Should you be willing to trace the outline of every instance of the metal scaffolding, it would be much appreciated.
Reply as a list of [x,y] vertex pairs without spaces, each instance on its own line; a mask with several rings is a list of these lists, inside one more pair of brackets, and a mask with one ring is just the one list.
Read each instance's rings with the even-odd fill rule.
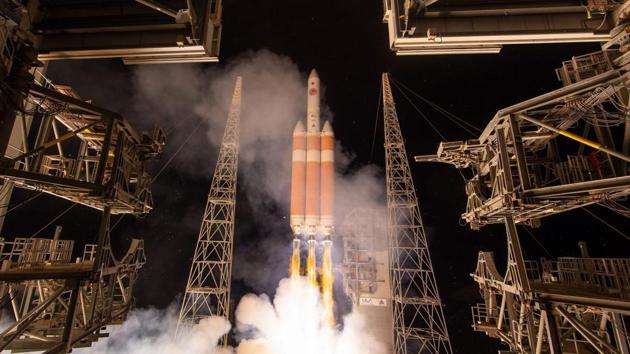
[[[153,136],[137,133],[125,119],[118,114],[84,101],[70,88],[52,84],[44,75],[36,59],[36,50],[29,44],[28,30],[18,18],[29,13],[16,1],[8,6],[0,5],[0,13],[13,19],[0,23],[0,79],[3,89],[0,100],[0,177],[3,182],[3,204],[8,205],[12,186],[39,191],[29,202],[44,192],[102,211],[96,242],[88,244],[73,257],[74,240],[60,240],[60,227],[52,239],[29,237],[8,240],[0,239],[0,307],[9,310],[4,321],[12,323],[0,333],[0,351],[25,352],[66,353],[77,347],[87,347],[106,335],[107,325],[123,323],[133,306],[133,290],[140,269],[145,262],[143,240],[134,239],[123,257],[117,260],[111,249],[111,214],[146,214],[152,209],[151,186],[152,178],[146,171],[147,162],[161,153],[165,140],[161,130],[156,129]],[[10,212],[2,209],[2,218]]]
[[[499,110],[477,139],[441,143],[435,155],[416,156],[416,161],[432,161],[448,163],[460,169],[471,171],[474,176],[465,183],[468,202],[462,217],[474,230],[486,224],[502,224],[506,215],[512,216],[515,222],[538,226],[541,218],[596,203],[609,204],[630,194],[630,178],[626,170],[630,157],[630,121],[627,114],[627,103],[630,96],[627,85],[630,56],[612,48],[612,43],[610,48],[578,57],[564,63],[556,72],[565,87]],[[561,153],[561,148],[566,151],[573,146],[572,153]]]
[[468,0],[464,2],[456,2],[432,0],[383,0],[384,10],[383,22],[387,27],[389,48],[399,56],[420,55],[469,54],[482,54],[499,53],[504,45],[552,43],[603,42],[609,38],[609,31],[618,23],[618,19],[626,15],[628,10],[624,1],[592,0],[582,2],[576,1],[569,1],[561,3],[549,1],[529,1],[525,2],[509,0],[499,2],[484,0]]
[[60,226],[52,239],[36,238],[17,238],[10,242],[0,238],[0,260],[2,264],[0,271],[0,297],[8,304],[15,321],[0,333],[0,351],[23,352],[65,353],[79,347],[90,347],[92,343],[107,335],[104,330],[107,325],[123,323],[133,305],[133,289],[138,276],[138,272],[145,262],[144,245],[143,240],[133,239],[124,257],[119,260],[114,257],[110,247],[108,210],[101,226],[106,228],[98,244],[86,244],[81,257],[72,259],[74,240],[60,240]]
[[[228,318],[230,313],[230,294],[236,194],[239,141],[239,133],[242,78],[237,76],[231,104],[220,150],[203,218],[184,296],[179,316],[177,332],[181,333],[208,316],[218,316]],[[227,340],[226,335],[221,340],[224,345]]]
[[562,354],[577,353],[630,354],[630,342],[627,331],[628,317],[630,313],[630,259],[610,258],[591,258],[585,244],[581,243],[582,257],[562,257],[555,261],[543,259],[539,262],[524,259],[514,221],[511,217],[504,217],[508,240],[508,266],[504,276],[497,270],[492,252],[480,252],[477,265],[472,277],[478,283],[484,302],[472,307],[473,329],[499,339],[509,347],[510,353],[536,354],[541,353]]
[[394,331],[394,354],[419,353],[452,353],[448,332],[422,222],[406,152],[389,81],[389,75],[385,72],[382,77],[383,83],[383,99],[386,165],[388,238],[390,245],[390,272],[392,292]]
[[466,181],[467,207],[462,217],[474,230],[488,224],[503,224],[506,230],[507,242],[507,268],[503,274],[497,269],[492,252],[480,252],[473,278],[479,287],[484,302],[472,307],[473,328],[501,341],[510,348],[506,353],[535,354],[547,353],[556,354],[630,354],[630,342],[626,328],[630,322],[630,259],[591,258],[585,244],[580,244],[583,257],[564,257],[554,261],[544,259],[539,262],[524,259],[516,223],[539,227],[541,218],[597,203],[627,216],[627,208],[618,201],[630,194],[630,178],[627,172],[630,144],[630,122],[627,103],[630,98],[628,82],[630,36],[623,29],[611,33],[611,40],[597,52],[575,57],[563,63],[556,73],[564,87],[500,110],[476,140],[441,143],[435,155],[417,156],[415,161],[434,161],[447,163],[472,172],[472,177]]

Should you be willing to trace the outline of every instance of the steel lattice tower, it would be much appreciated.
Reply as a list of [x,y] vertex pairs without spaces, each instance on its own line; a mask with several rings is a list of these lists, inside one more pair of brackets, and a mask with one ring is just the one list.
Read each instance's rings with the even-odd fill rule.
[[[202,319],[211,316],[229,317],[229,303],[231,280],[236,192],[239,142],[239,130],[242,78],[237,77],[231,104],[220,150],[200,230],[187,285],[180,312],[178,323],[178,333],[197,323]],[[221,341],[224,345],[228,336],[224,336]]]
[[392,292],[394,335],[394,354],[423,353],[452,353],[449,337],[422,222],[418,207],[418,203],[391,90],[388,73],[382,75],[386,166],[388,239],[390,243],[390,272]]

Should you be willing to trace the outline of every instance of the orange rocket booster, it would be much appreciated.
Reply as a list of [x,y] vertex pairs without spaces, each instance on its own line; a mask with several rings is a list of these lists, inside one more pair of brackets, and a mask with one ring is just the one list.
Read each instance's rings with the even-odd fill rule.
[[298,121],[294,130],[293,137],[292,168],[291,189],[290,212],[290,224],[293,229],[294,233],[299,234],[301,230],[299,228],[304,225],[305,211],[305,201],[306,147],[306,133],[302,122]]
[[334,173],[334,134],[330,123],[326,122],[321,130],[320,126],[320,81],[316,71],[312,70],[308,78],[307,91],[307,122],[305,130],[301,122],[297,122],[293,136],[293,148],[290,220],[291,226],[295,235],[299,234],[313,236],[318,234],[326,236],[331,234],[334,222],[333,217]]

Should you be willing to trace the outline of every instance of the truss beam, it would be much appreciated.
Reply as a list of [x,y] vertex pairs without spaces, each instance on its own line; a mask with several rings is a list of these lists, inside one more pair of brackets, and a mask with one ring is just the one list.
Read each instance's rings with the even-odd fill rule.
[[[239,134],[242,79],[237,77],[231,104],[220,150],[202,222],[185,292],[180,311],[177,329],[178,333],[187,330],[204,318],[211,316],[218,316],[229,319],[230,311],[230,298],[235,209],[239,142]],[[227,336],[223,336],[221,340],[222,344],[226,344]]]
[[421,353],[430,353],[434,354],[453,353],[431,260],[425,233],[418,207],[418,203],[392,93],[388,73],[382,75],[385,142],[388,238],[390,245],[390,275],[392,290],[392,295],[394,330],[394,354]]

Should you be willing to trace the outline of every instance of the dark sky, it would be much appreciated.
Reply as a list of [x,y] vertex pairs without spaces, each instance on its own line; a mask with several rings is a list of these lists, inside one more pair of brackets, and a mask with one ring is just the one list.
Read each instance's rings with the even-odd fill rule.
[[[326,102],[335,115],[334,126],[337,139],[357,154],[356,166],[371,162],[383,166],[382,131],[378,131],[373,157],[370,156],[381,73],[388,70],[394,77],[425,97],[482,129],[498,109],[559,87],[553,69],[572,56],[598,50],[595,44],[522,46],[505,47],[499,55],[397,57],[388,49],[386,28],[382,21],[382,6],[380,0],[305,1],[224,1],[224,24],[220,64],[195,64],[200,65],[222,65],[246,50],[266,49],[290,57],[304,73],[315,67],[326,87]],[[459,216],[466,204],[461,178],[453,167],[436,164],[413,164],[412,169],[439,285],[455,352],[466,353],[473,344],[479,353],[490,353],[499,348],[498,343],[471,330],[470,304],[482,301],[469,274],[474,270],[478,250],[493,250],[500,266],[504,263],[505,251],[503,226],[489,226],[476,233],[459,224]],[[145,237],[148,261],[141,274],[136,293],[138,306],[165,307],[183,290],[211,175],[195,177],[181,175],[174,168],[167,168],[161,177],[168,190],[155,191],[155,211],[144,219],[125,218],[115,230],[116,243],[135,236]],[[91,98],[102,106],[129,114],[130,91],[133,68],[126,67],[118,60],[53,63],[48,74],[55,82],[74,86],[82,97]],[[533,232],[553,256],[578,256],[577,241],[587,240],[594,256],[630,256],[626,242],[579,210],[543,220],[543,227]],[[69,202],[43,196],[38,203],[21,208],[7,218],[5,235],[18,236],[31,234],[68,206]],[[394,91],[409,155],[434,153],[440,138],[413,111],[400,95]],[[83,207],[76,207],[58,222],[64,226],[64,237],[90,241],[95,237],[98,224],[98,213]],[[236,258],[265,262],[268,255],[256,253],[256,248],[261,236],[255,236],[256,225],[242,221],[237,225]],[[449,140],[463,140],[471,137],[425,106],[420,106]],[[545,256],[545,251],[526,234],[521,234],[527,259]],[[599,207],[591,209],[622,229],[626,220],[610,215]],[[248,220],[251,211],[246,203],[239,203],[236,220]],[[235,296],[251,289],[247,284],[235,280]],[[13,200],[13,205],[26,198],[31,192],[18,191]],[[277,279],[266,279],[265,291],[271,292],[277,283]],[[164,158],[171,155],[177,146],[168,146]],[[132,123],[142,117],[127,116]],[[88,75],[72,75],[74,71]]]

